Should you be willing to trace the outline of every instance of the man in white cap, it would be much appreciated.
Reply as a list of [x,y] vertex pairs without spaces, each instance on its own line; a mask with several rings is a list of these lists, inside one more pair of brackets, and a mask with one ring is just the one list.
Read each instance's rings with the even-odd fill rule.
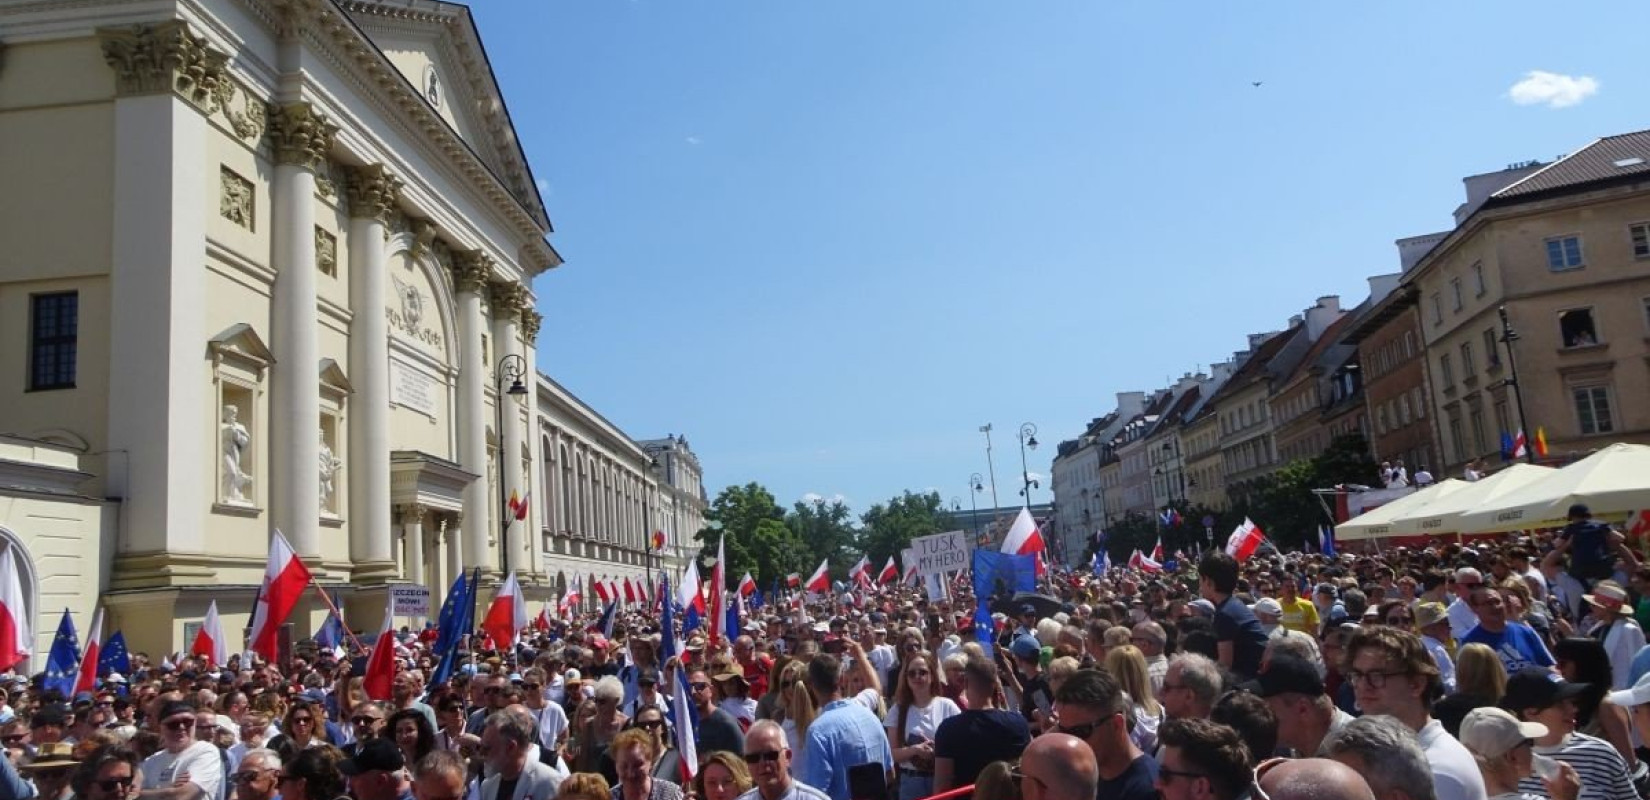
[[1451,636],[1458,641],[1464,638],[1479,622],[1471,603],[1471,594],[1474,589],[1484,584],[1482,573],[1475,568],[1463,567],[1455,572],[1454,589],[1457,598],[1450,603],[1447,610],[1450,623]]
[[1287,634],[1287,629],[1281,623],[1283,610],[1279,602],[1275,599],[1268,597],[1259,600],[1249,607],[1269,639],[1274,639]]
[[1489,796],[1496,799],[1530,797],[1520,792],[1519,781],[1537,776],[1547,788],[1547,796],[1557,800],[1577,800],[1581,787],[1577,774],[1571,765],[1534,754],[1533,742],[1548,735],[1547,726],[1537,722],[1522,722],[1504,709],[1483,706],[1468,712],[1460,727],[1460,741],[1475,756]]
[[1646,643],[1645,635],[1635,619],[1626,590],[1614,580],[1603,580],[1598,583],[1591,594],[1584,595],[1584,600],[1590,607],[1590,618],[1583,628],[1586,636],[1602,641],[1609,658],[1612,678],[1612,689],[1621,690],[1631,686],[1631,665],[1634,657]]

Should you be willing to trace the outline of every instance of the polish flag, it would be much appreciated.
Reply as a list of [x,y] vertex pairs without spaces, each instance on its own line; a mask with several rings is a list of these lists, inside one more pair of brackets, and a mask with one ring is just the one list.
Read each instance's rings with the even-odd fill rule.
[[719,644],[724,634],[726,608],[724,600],[725,588],[725,533],[719,540],[716,563],[713,565],[710,586],[710,612],[708,616],[707,637],[712,648]]
[[548,606],[545,606],[534,620],[533,627],[535,631],[545,632],[550,629],[549,612]]
[[1022,507],[1007,534],[1001,547],[1001,552],[1022,555],[1037,553],[1044,550],[1044,541],[1028,509]]
[[190,654],[206,657],[212,666],[220,667],[227,662],[227,640],[215,600],[210,604],[202,626],[198,631],[190,649]]
[[15,560],[15,549],[8,547],[0,556],[0,670],[9,669],[19,664],[30,656],[33,633],[24,603],[19,572]]
[[579,589],[577,579],[569,582],[563,598],[558,605],[558,614],[565,614],[578,605],[582,598]]
[[702,591],[701,583],[696,562],[690,561],[681,583],[678,588],[677,604],[684,610],[691,605],[702,617],[705,612],[706,606]]
[[746,572],[742,578],[737,588],[738,594],[742,597],[748,598],[757,591],[757,585],[750,573]]
[[518,633],[527,627],[527,620],[524,599],[513,570],[501,586],[491,604],[483,621],[482,628],[493,641],[497,648],[506,649],[514,647]]
[[788,588],[799,588],[801,585],[801,577],[800,573],[791,573],[787,575],[786,582]]
[[804,587],[809,591],[817,593],[828,593],[831,588],[828,571],[829,559],[822,561],[819,567],[807,581]]
[[1161,537],[1158,538],[1150,556],[1151,560],[1160,564],[1164,561],[1163,547]]
[[387,601],[382,628],[368,660],[363,681],[363,688],[369,699],[383,701],[392,700],[392,688],[396,671],[394,652],[396,645],[394,635],[393,612],[393,598]]
[[625,603],[633,603],[637,602],[637,591],[630,577],[628,576],[624,579],[622,587]]
[[593,579],[592,586],[600,602],[604,605],[612,600],[613,596],[605,580],[597,579]]
[[1254,524],[1247,516],[1243,523],[1234,530],[1227,543],[1226,552],[1240,563],[1246,560],[1254,554],[1265,539],[1264,531]]
[[1149,574],[1154,574],[1163,572],[1161,563],[1142,554],[1139,549],[1135,549],[1130,558],[1128,564],[1130,568],[1136,569]]
[[74,690],[75,694],[94,689],[98,668],[102,638],[103,610],[100,606],[95,612],[82,656],[79,674]]
[[269,555],[263,582],[251,624],[251,649],[273,664],[277,659],[277,632],[295,608],[303,592],[312,579],[310,571],[296,555],[278,528],[272,532]]
[[869,566],[868,556],[863,556],[849,571],[848,576],[852,582],[858,583],[861,577],[866,576]]
[[877,579],[877,583],[885,585],[898,579],[899,573],[895,561],[894,556],[890,555],[886,564],[879,574]]
[[614,600],[619,600],[621,592],[619,582],[617,578],[609,578],[607,582],[607,586],[610,596]]

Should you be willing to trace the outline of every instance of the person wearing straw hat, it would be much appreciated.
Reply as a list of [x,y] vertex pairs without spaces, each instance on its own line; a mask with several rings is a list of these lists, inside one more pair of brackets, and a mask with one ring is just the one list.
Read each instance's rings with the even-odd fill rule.
[[73,745],[65,742],[55,742],[41,746],[34,760],[21,768],[22,774],[34,783],[37,790],[36,800],[62,800],[70,795],[70,777],[80,762],[73,757]]
[[1635,619],[1627,591],[1615,580],[1605,580],[1598,583],[1591,594],[1584,595],[1584,600],[1590,607],[1591,624],[1584,628],[1585,635],[1602,642],[1610,661],[1612,690],[1626,689],[1632,685],[1631,665],[1634,658],[1646,642],[1645,635]]
[[1547,796],[1557,800],[1576,800],[1580,792],[1580,780],[1572,766],[1534,753],[1533,742],[1548,735],[1548,728],[1539,722],[1522,722],[1504,709],[1482,706],[1468,713],[1461,724],[1460,740],[1475,757],[1484,780],[1489,800],[1533,800],[1542,796],[1520,792],[1519,781],[1533,775],[1540,777],[1547,789]]

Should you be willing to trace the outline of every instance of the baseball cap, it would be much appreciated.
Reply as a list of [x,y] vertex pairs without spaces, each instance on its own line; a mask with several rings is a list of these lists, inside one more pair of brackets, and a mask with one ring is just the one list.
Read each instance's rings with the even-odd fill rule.
[[1471,710],[1461,722],[1459,738],[1462,744],[1476,755],[1487,758],[1496,758],[1508,752],[1526,740],[1540,738],[1548,734],[1548,727],[1538,722],[1521,722],[1506,710],[1494,707],[1482,707]]
[[1240,688],[1264,698],[1268,698],[1287,693],[1299,694],[1314,697],[1325,694],[1324,682],[1315,665],[1301,658],[1285,654],[1277,654],[1270,659],[1265,670],[1253,680],[1243,684]]
[[659,670],[651,667],[647,667],[640,670],[638,677],[638,685],[657,685],[661,678]]
[[1509,677],[1500,707],[1511,710],[1520,710],[1532,708],[1548,708],[1566,699],[1574,698],[1589,689],[1589,684],[1568,682],[1546,668],[1530,667],[1519,670]]
[[398,746],[390,739],[380,737],[370,739],[361,744],[354,757],[343,760],[339,765],[339,769],[345,776],[355,776],[373,770],[395,771],[405,768],[405,761]]
[[166,703],[161,707],[158,719],[163,721],[182,714],[187,714],[192,716],[195,712],[194,707],[187,703],[182,701],[174,700]]
[[1264,614],[1273,617],[1277,617],[1281,616],[1283,612],[1280,603],[1275,599],[1269,597],[1258,600],[1251,608],[1255,614]]
[[1014,639],[1010,646],[1011,653],[1018,658],[1029,660],[1039,658],[1041,651],[1041,645],[1036,638],[1028,634],[1022,634]]
[[1205,616],[1213,616],[1215,613],[1215,608],[1212,602],[1206,599],[1200,598],[1188,604],[1189,608]]
[[1447,608],[1442,603],[1434,602],[1419,603],[1415,608],[1416,625],[1418,629],[1427,627],[1448,620]]

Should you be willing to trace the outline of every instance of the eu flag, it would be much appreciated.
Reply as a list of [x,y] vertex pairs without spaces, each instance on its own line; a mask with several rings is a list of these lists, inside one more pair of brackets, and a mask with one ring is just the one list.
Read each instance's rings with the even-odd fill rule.
[[79,654],[77,634],[69,610],[65,609],[49,653],[43,688],[47,693],[56,688],[65,698],[72,698],[79,671]]
[[476,580],[468,578],[464,573],[460,572],[453,584],[439,613],[438,620],[438,636],[433,649],[440,659],[430,678],[429,685],[431,691],[445,684],[451,677],[458,661],[460,643],[464,635],[472,626],[474,614],[473,594]]
[[100,653],[99,660],[99,670],[104,673],[117,672],[126,675],[131,671],[129,654],[122,631],[117,630],[106,641]]

